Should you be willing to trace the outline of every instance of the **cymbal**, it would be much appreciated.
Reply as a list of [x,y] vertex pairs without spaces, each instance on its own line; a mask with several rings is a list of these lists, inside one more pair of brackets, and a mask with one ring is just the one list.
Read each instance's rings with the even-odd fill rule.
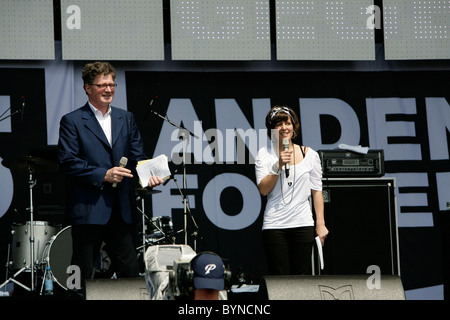
[[56,172],[58,169],[57,163],[43,158],[30,156],[21,156],[23,157],[18,157],[13,160],[3,160],[2,163],[4,166],[12,170],[24,172],[29,172],[31,168],[31,170],[41,172]]
[[148,188],[135,188],[135,195],[140,197],[144,197],[148,195],[153,194],[161,193],[162,191],[160,190],[156,190]]

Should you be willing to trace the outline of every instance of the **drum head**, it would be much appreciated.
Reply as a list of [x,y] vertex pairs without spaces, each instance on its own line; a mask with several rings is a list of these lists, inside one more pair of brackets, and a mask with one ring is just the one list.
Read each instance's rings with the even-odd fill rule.
[[50,267],[54,276],[56,282],[63,288],[67,290],[66,284],[67,280],[70,275],[67,272],[67,267],[71,265],[72,251],[72,245],[71,226],[68,226],[59,232],[51,242],[48,254],[48,264]]

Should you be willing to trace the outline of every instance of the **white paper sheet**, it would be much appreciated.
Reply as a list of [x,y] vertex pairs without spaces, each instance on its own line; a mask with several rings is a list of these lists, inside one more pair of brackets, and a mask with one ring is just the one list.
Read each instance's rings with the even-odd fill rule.
[[168,159],[166,155],[163,154],[155,158],[147,160],[139,161],[136,167],[137,172],[139,177],[139,181],[142,186],[146,187],[149,180],[151,176],[156,176],[162,178],[163,180],[169,178],[171,174],[170,170],[168,166]]
[[323,254],[322,245],[319,236],[318,236],[315,238],[318,252],[321,268],[323,271],[324,267],[324,263]]
[[367,154],[369,150],[369,147],[363,147],[360,145],[356,146],[352,146],[345,144],[339,144],[337,148],[351,151],[358,153],[365,154]]

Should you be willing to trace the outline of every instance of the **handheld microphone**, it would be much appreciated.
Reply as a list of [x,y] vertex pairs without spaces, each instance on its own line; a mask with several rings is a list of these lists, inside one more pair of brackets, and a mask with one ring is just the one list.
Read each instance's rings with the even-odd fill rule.
[[[288,150],[289,148],[289,140],[288,138],[284,138],[282,142],[283,150],[284,151]],[[289,162],[285,164],[285,168],[286,178],[288,178],[289,174],[290,167],[290,163]]]
[[[127,165],[128,159],[125,157],[123,157],[120,159],[119,166],[123,168],[124,167]],[[112,187],[114,188],[117,187],[117,183],[113,183]]]

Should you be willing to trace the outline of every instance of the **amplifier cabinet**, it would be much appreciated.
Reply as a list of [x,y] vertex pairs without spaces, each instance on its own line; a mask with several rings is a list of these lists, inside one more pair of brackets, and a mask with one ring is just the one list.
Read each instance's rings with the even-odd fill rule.
[[382,149],[378,150],[373,149],[369,150],[367,154],[362,154],[346,150],[334,149],[332,150],[317,150],[322,164],[323,177],[335,177],[339,178],[360,177],[380,177],[384,176],[384,152]]
[[323,180],[323,191],[325,206],[324,212],[325,222],[329,232],[323,248],[324,262],[324,269],[319,271],[318,264],[314,262],[316,274],[342,275],[357,274],[367,274],[368,267],[374,265],[379,267],[381,274],[390,275],[400,275],[398,236],[395,191],[395,178],[329,178]]

